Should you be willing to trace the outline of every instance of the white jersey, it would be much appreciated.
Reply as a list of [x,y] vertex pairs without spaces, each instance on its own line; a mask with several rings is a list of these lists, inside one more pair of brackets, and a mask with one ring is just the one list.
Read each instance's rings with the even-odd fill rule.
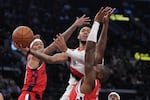
[[71,58],[70,59],[70,71],[72,74],[70,74],[69,83],[69,84],[66,89],[65,93],[63,95],[60,100],[69,100],[69,96],[74,86],[78,80],[72,75],[73,74],[78,77],[79,78],[83,78],[81,77],[85,75],[84,64],[84,62],[85,50],[81,50],[78,48],[77,48],[73,50],[73,55],[75,55],[75,57]]
[[74,75],[80,79],[81,78],[83,78],[81,77],[85,75],[84,65],[83,61],[84,63],[85,50],[80,50],[79,48],[75,48],[77,49],[74,49],[73,53],[74,52],[73,54],[77,56],[76,58],[78,57],[80,60],[77,61],[77,59],[73,58],[71,58],[70,65],[70,72],[73,74],[70,75],[69,84],[75,84],[76,80],[77,81],[75,77],[72,75]]

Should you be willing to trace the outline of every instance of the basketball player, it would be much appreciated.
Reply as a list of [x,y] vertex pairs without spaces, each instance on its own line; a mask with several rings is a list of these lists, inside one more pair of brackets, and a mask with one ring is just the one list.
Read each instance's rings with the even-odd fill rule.
[[[77,81],[83,77],[84,76],[84,72],[83,67],[84,69],[84,64],[80,62],[80,59],[76,59],[76,58],[69,56],[69,53],[65,52],[67,53],[65,53],[67,57],[70,57],[69,61],[70,63],[70,77],[68,83],[68,85],[64,93],[60,99],[61,100],[68,100],[69,95],[76,81]],[[79,27],[78,31],[79,33],[78,37],[79,41],[79,48],[78,46],[75,50],[74,48],[72,52],[75,56],[77,53],[79,58],[81,58],[79,57],[83,58],[85,53],[85,48],[86,40],[90,32],[91,28],[92,27],[88,24],[84,24],[86,25],[81,25],[83,26]]]
[[[79,27],[85,24],[88,24],[86,25],[90,24],[91,19],[88,17],[86,17],[85,13],[84,15],[79,18],[80,17],[76,17],[76,19],[74,23],[61,35],[64,37],[65,41],[67,41],[75,30]],[[53,44],[55,43],[51,43],[48,47],[47,46],[44,52],[47,54],[49,54],[56,50],[58,48]]]
[[[80,62],[76,61],[78,59],[74,60],[76,59],[74,57],[71,65],[73,66],[70,67],[72,74],[70,75],[69,84],[66,90],[66,91],[62,97],[61,100],[67,100],[71,90],[72,90],[73,87],[76,81],[80,79],[84,74],[84,65],[79,63]],[[80,43],[80,45],[78,49],[74,50],[75,53],[76,51],[76,53],[81,55],[82,59],[84,56],[85,51],[85,47],[86,39],[90,31],[90,28],[87,26],[85,26],[79,31],[83,34],[79,34],[78,39],[79,37]],[[42,59],[48,63],[50,63],[52,62],[48,60],[50,60],[50,56],[43,54],[42,54],[39,52],[35,52],[32,50],[31,49],[31,53],[37,56]],[[65,61],[67,60],[67,56],[64,55],[64,53],[60,55],[58,53],[57,56],[57,60],[60,58],[65,59],[61,61]],[[75,61],[76,63],[76,64],[74,63]],[[53,60],[55,60],[54,58]]]
[[[45,66],[45,62],[41,59],[39,59],[40,57],[38,57],[34,56],[39,53],[39,55],[40,56],[41,56],[40,54],[44,54],[46,53],[46,49],[44,49],[44,45],[42,41],[42,40],[39,39],[39,37],[38,35],[38,39],[34,39],[30,45],[30,49],[28,48],[22,48],[22,46],[16,46],[22,51],[28,51],[28,58],[26,66],[26,74],[24,82],[24,86],[23,86],[21,95],[19,96],[18,100],[42,100],[42,96],[45,89],[46,88],[47,78]],[[83,16],[79,18],[77,16],[77,18],[73,25],[65,32],[64,33],[64,38],[66,35],[66,41],[69,37],[69,33],[70,35],[72,31],[73,30],[79,26],[83,24],[88,24],[90,20],[89,17],[85,17],[85,15],[83,15]],[[60,63],[65,61],[63,60],[68,58],[63,57],[63,54],[56,54],[53,56],[48,56],[48,59],[45,60],[46,62],[51,63]],[[55,47],[53,46],[54,48],[53,48],[50,50],[48,46],[49,51],[47,52],[49,52],[55,48]],[[17,45],[16,43],[15,45]]]
[[120,98],[119,94],[115,92],[111,92],[108,96],[108,100],[120,100]]
[[[81,53],[83,55],[85,51],[84,52],[85,48],[85,42],[88,35],[90,31],[90,27],[89,22],[92,21],[88,18],[90,17],[85,17],[85,15],[81,16],[83,17],[77,18],[77,19],[71,27],[61,35],[64,36],[65,40],[66,40],[70,37],[73,32],[77,27],[81,26],[79,30],[80,32],[79,37],[78,35],[79,42],[80,40],[80,44],[79,48],[78,48],[75,50],[73,51]],[[29,54],[29,52],[33,55],[41,59],[47,63],[63,63],[67,61],[68,61],[68,56],[64,53],[60,53],[56,54],[53,56],[45,55],[48,54],[55,50],[56,49],[58,48],[54,45],[54,43],[50,44],[44,51],[44,53],[42,53],[38,51],[36,51],[32,49],[26,48],[25,52],[26,51],[28,51]],[[70,88],[67,88],[67,89],[62,99],[62,100],[66,100],[67,97],[68,99],[69,94],[72,89],[72,84],[76,83],[74,82],[77,81],[76,78],[73,77],[72,79],[72,74],[69,82],[71,85],[71,89],[69,85],[68,87]],[[77,68],[83,67],[83,64],[78,63],[77,65],[76,63],[76,66],[80,66]],[[72,60],[71,58],[71,62],[73,62],[76,60],[72,61]],[[79,77],[79,78],[80,79],[82,76]]]
[[[65,93],[63,95],[60,100],[68,100],[69,98],[70,93],[72,90],[76,82],[82,78],[85,74],[84,69],[84,59],[86,46],[84,45],[86,45],[86,41],[89,34],[91,30],[90,26],[88,25],[84,25],[79,28],[79,33],[78,37],[79,41],[79,47],[72,51],[71,49],[67,49],[67,46],[66,48],[65,42],[60,40],[60,45],[62,48],[60,49],[64,49],[61,51],[64,52],[71,58],[70,65],[70,69],[71,75],[70,73],[69,83],[68,81],[69,84],[66,89]],[[107,10],[106,8],[105,10]],[[62,44],[63,43],[65,44]]]
[[[101,40],[100,38],[96,48],[96,59],[95,63],[98,63],[99,66],[102,62],[102,56],[103,58],[106,43],[107,37],[108,24],[110,15],[113,13],[114,9],[109,8],[111,7],[106,7],[106,8],[102,10],[102,9],[98,12],[95,18],[95,20],[99,18],[98,22],[101,22],[102,19],[106,12],[107,14],[104,18],[103,24],[104,22],[103,28],[101,34]],[[82,59],[79,61],[84,62],[84,58],[83,60],[84,57],[80,56],[79,53],[76,53],[76,54],[70,50],[65,48],[66,47],[65,43],[63,39],[63,37],[59,36],[61,37],[58,37],[55,41],[55,42],[60,50],[64,52],[66,52],[71,56],[77,59]],[[72,98],[72,94],[71,92],[70,100],[78,100],[77,98],[73,97]],[[99,74],[101,77],[101,74],[104,73],[103,69],[99,70],[101,73]],[[99,91],[99,86],[101,85],[97,86],[98,90],[97,88],[97,92],[99,92],[98,89]],[[95,93],[92,93],[95,95],[95,99],[94,100],[96,100],[96,98],[97,98]],[[89,97],[90,98],[86,99],[84,100],[89,100],[93,99]],[[84,70],[84,67],[81,67],[83,68],[79,68],[82,70]],[[86,94],[86,89],[84,89],[83,93],[85,92]],[[86,68],[85,70],[85,77],[86,75]],[[78,71],[79,74],[79,70],[76,71],[76,72]],[[75,89],[75,87],[73,84],[72,87],[73,85]],[[94,54],[94,52],[91,53]],[[81,100],[81,98],[78,99]],[[75,92],[74,89],[73,91]],[[99,82],[98,80],[97,82]],[[94,29],[95,31],[95,28]],[[96,37],[95,38],[96,40]],[[88,88],[87,89],[88,91]]]
[[[24,80],[24,84],[22,90],[22,91],[18,99],[19,100],[42,100],[42,96],[46,87],[47,80],[46,67],[45,62],[44,62],[36,57],[30,54],[28,54],[27,58],[26,71]],[[42,40],[38,39],[34,39],[30,45],[30,49],[31,48],[36,51],[38,50],[42,50],[44,49],[44,45]]]
[[[101,66],[101,64],[105,48],[102,49],[102,52],[97,50],[101,48],[99,48],[97,44],[96,46],[97,39],[96,41],[97,35],[97,33],[100,21],[99,19],[99,15],[103,9],[102,7],[95,17],[95,21],[93,25],[89,36],[88,37],[86,46],[85,59],[85,75],[74,87],[70,95],[69,99],[72,100],[97,100],[101,85],[100,86],[100,81],[104,78],[105,74],[105,71],[103,66]],[[105,18],[109,19],[109,15],[114,11],[112,11],[104,17],[104,24],[103,28],[105,31],[105,28],[108,29],[108,22],[105,23],[106,19]],[[99,42],[104,42],[100,40],[102,39],[100,38]]]

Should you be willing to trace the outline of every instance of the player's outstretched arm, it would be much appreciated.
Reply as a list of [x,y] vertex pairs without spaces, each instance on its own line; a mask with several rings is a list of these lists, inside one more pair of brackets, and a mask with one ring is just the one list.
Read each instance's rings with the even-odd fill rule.
[[42,51],[37,51],[30,49],[29,49],[28,53],[31,53],[33,55],[46,62],[46,63],[53,64],[58,63],[56,64],[61,63],[63,63],[67,61],[68,60],[68,56],[64,53],[58,53],[51,56],[41,52]]
[[[85,16],[87,15],[82,15],[84,16],[79,17],[81,18],[77,17],[74,23],[63,33],[62,34],[63,38],[64,36],[65,41],[67,41],[75,30],[80,26],[84,24],[90,24],[91,19],[88,17]],[[55,43],[51,43],[48,47],[46,47],[44,52],[47,54],[49,54],[56,50],[58,48],[53,44]]]
[[97,64],[102,64],[102,60],[104,55],[105,47],[106,49],[107,39],[107,34],[109,23],[109,19],[113,12],[114,12],[115,8],[114,9],[110,8],[110,9],[104,17],[102,21],[103,25],[100,35],[96,48],[96,59],[95,57],[96,61]]
[[108,9],[106,8],[101,7],[97,14],[95,15],[94,22],[92,26],[91,32],[90,33],[87,39],[86,49],[85,54],[85,77],[81,86],[81,89],[80,89],[82,93],[89,93],[93,90],[96,77],[96,73],[93,69],[93,68],[95,65],[95,52],[96,48],[97,36],[99,28],[99,25],[104,16],[106,12],[107,11],[104,11]]
[[90,24],[91,19],[88,17],[86,17],[85,13],[84,15],[79,18],[80,17],[76,17],[76,19],[74,23],[61,35],[64,37],[65,41],[67,41],[75,30],[79,27],[84,24]]
[[18,46],[18,49],[26,54],[31,54],[40,59],[43,61],[45,61],[45,62],[50,64],[59,63],[63,63],[68,60],[68,56],[64,53],[61,53],[55,54],[52,56],[48,55],[42,52],[44,51],[42,50],[43,51],[39,50],[34,50],[30,48],[26,47],[27,48],[23,48],[20,44],[20,46]]

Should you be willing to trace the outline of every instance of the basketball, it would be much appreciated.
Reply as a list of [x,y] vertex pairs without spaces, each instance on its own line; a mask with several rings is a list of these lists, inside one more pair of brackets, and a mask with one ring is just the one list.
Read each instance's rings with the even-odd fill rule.
[[15,44],[14,46],[16,47],[22,45],[22,47],[29,47],[30,45],[30,44],[34,38],[34,36],[33,32],[29,27],[25,26],[21,26],[17,27],[13,32],[12,35],[12,39]]

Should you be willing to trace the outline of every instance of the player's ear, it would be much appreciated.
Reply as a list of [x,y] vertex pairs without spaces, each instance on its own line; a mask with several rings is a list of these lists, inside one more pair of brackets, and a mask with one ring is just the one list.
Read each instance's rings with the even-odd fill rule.
[[77,39],[81,38],[80,37],[80,34],[78,34]]

